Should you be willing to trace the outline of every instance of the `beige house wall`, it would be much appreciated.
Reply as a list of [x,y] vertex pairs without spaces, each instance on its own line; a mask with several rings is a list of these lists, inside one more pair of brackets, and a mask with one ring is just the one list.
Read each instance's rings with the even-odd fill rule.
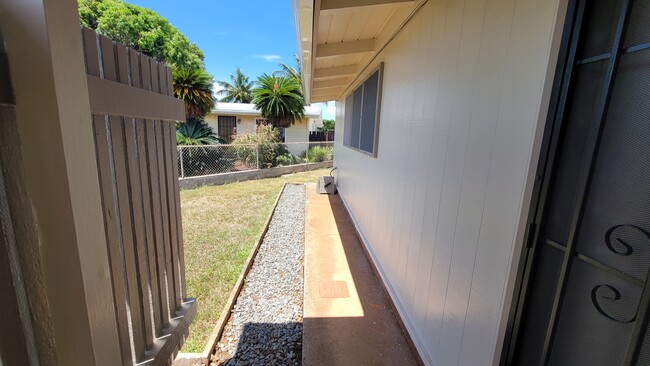
[[[314,119],[305,119],[298,122],[285,129],[285,142],[307,142],[309,137],[308,130],[309,123]],[[252,133],[256,132],[256,119],[262,118],[257,116],[237,115],[230,114],[227,116],[234,116],[238,119],[237,126],[237,134],[240,135]],[[204,119],[213,129],[215,133],[218,132],[218,115],[210,112]]]
[[[521,247],[524,226],[549,98],[566,6],[566,0],[429,0],[378,56],[336,103],[336,122],[335,165],[338,169],[338,188],[425,363],[438,366],[498,364],[513,290],[513,279]],[[377,158],[343,147],[345,98],[380,62],[385,62]]]

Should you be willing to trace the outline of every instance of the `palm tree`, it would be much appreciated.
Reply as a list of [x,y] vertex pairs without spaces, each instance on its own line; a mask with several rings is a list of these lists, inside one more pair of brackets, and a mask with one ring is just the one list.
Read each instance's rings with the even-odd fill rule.
[[293,78],[280,77],[273,75],[264,74],[258,78],[257,86],[253,91],[253,102],[264,118],[268,119],[276,127],[287,127],[292,124],[297,120],[304,118],[304,98],[300,84]]
[[203,69],[197,69],[177,67],[173,71],[174,96],[179,99],[185,101],[186,118],[201,118],[211,111],[215,103],[215,99],[212,93],[213,78]]
[[177,145],[210,145],[224,143],[224,141],[218,138],[211,127],[201,118],[190,118],[185,122],[177,124],[176,135]]
[[287,78],[292,78],[296,80],[298,84],[302,87],[302,70],[300,60],[298,55],[294,55],[295,60],[296,64],[296,67],[292,67],[282,63],[279,64],[281,70],[274,72],[274,76],[275,75],[283,76]]
[[252,92],[253,82],[249,82],[249,78],[241,72],[241,70],[237,67],[234,74],[229,75],[232,83],[224,81],[217,81],[217,83],[224,89],[218,92],[219,95],[225,96],[219,100],[222,102],[243,103],[251,103],[253,96]]

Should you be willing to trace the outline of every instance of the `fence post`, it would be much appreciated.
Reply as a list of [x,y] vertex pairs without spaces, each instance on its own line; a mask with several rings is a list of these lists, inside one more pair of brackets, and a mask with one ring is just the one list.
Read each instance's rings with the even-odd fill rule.
[[256,144],[256,164],[258,171],[260,168],[259,151],[259,144]]
[[179,146],[178,149],[179,149],[180,157],[181,178],[184,178],[184,172],[183,151],[183,146]]
[[307,171],[308,157],[310,147],[311,143],[309,142],[306,143],[307,146],[305,152],[304,167],[304,171]]

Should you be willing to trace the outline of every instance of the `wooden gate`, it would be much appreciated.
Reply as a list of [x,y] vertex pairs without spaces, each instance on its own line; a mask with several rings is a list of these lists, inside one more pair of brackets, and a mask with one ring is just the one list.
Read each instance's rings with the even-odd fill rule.
[[185,276],[179,194],[175,132],[175,121],[184,120],[184,103],[173,97],[171,69],[164,64],[84,28],[82,32],[86,69],[98,167],[115,309],[123,363],[127,365],[138,364],[165,364],[170,362],[186,337],[189,325],[196,313],[196,302],[192,299],[186,299]]

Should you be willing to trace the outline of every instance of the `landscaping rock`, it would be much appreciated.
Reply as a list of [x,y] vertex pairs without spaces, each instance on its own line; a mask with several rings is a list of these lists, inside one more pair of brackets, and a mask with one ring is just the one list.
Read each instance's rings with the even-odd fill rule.
[[286,185],[271,220],[269,227],[248,274],[212,359],[211,365],[301,365],[301,350],[303,310],[303,269],[304,249],[305,185]]

